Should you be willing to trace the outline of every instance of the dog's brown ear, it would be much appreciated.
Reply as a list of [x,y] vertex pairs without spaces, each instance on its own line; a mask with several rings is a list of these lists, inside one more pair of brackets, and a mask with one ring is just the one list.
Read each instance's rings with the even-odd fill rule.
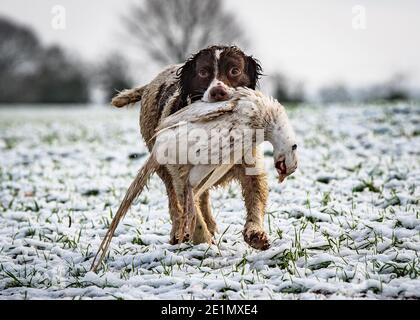
[[196,58],[197,57],[199,53],[196,54],[191,56],[177,71],[177,75],[179,80],[180,92],[180,104],[185,105],[183,106],[187,105],[187,104],[188,92],[189,94],[191,88],[190,87],[191,80],[194,76],[195,72],[195,68]]
[[180,83],[181,89],[188,89],[187,87],[189,83],[189,82],[193,76],[195,71],[195,55],[194,55],[185,62],[177,71],[177,75],[179,79]]
[[251,83],[249,87],[252,89],[255,89],[257,85],[259,80],[263,74],[262,72],[263,72],[260,62],[255,58],[251,56],[247,56],[247,73]]

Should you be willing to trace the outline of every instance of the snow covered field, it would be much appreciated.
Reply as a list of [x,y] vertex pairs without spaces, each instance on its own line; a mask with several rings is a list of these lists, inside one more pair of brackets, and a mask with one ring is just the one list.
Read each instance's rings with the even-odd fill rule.
[[97,274],[89,272],[91,261],[129,183],[145,159],[146,151],[138,132],[138,110],[112,110],[108,108],[76,109],[0,109],[0,298],[15,299],[166,299],[321,299],[364,298],[383,299],[420,298],[420,106],[399,104],[391,106],[357,106],[313,108],[305,107],[289,112],[299,138],[300,168],[283,185],[278,184],[270,155],[270,147],[266,146],[267,169],[269,173],[270,195],[264,224],[273,244],[268,251],[258,252],[245,245],[241,233],[245,215],[239,187],[235,183],[226,189],[218,189],[212,192],[213,207],[219,229],[215,246],[168,245],[170,223],[164,186],[156,176],[151,181],[149,190],[143,193],[117,230],[105,268]]

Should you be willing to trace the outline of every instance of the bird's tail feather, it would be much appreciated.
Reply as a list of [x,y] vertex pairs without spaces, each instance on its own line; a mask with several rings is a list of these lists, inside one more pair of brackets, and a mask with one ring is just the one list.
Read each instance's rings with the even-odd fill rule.
[[[149,178],[155,172],[159,165],[154,156],[152,154],[143,166],[139,171],[136,177],[128,189],[122,202],[121,203],[119,208],[111,223],[107,232],[93,260],[91,268],[92,271],[96,271],[98,267],[102,262],[106,254],[115,231],[119,223],[124,217],[133,202],[141,193],[146,185]],[[101,254],[98,261],[96,262],[97,259],[100,252]]]

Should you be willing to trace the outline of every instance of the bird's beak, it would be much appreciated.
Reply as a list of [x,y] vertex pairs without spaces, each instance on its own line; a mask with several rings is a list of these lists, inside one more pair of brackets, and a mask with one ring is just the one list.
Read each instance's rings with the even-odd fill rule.
[[279,160],[276,161],[275,166],[277,171],[279,175],[279,182],[282,183],[287,176],[287,169],[284,157],[280,157]]
[[280,184],[281,183],[285,180],[285,178],[288,176],[284,174],[280,174],[278,178]]

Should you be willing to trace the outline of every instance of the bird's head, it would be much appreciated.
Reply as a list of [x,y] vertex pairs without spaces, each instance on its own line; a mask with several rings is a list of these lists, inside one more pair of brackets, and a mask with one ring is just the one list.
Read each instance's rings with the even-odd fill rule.
[[297,162],[298,164],[297,155],[297,144],[293,144],[288,151],[278,152],[274,152],[274,164],[279,176],[279,183],[283,182],[285,178],[295,172],[297,168]]
[[285,178],[293,173],[297,168],[298,163],[297,148],[297,144],[295,134],[290,122],[285,112],[283,110],[278,118],[275,119],[268,131],[267,139],[273,146],[274,164],[279,176],[279,183],[283,182]]

